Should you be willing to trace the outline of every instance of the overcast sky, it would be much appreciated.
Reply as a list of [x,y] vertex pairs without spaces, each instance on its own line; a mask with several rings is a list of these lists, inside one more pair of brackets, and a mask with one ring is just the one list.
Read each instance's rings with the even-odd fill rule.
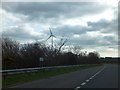
[[[2,19],[2,32],[3,36],[11,37],[12,38],[22,43],[33,42],[37,40],[41,42],[43,42],[50,36],[49,27],[51,27],[53,33],[56,37],[55,39],[54,37],[54,42],[59,42],[61,37],[67,38],[68,42],[66,43],[66,47],[71,45],[75,46],[79,45],[79,46],[83,47],[83,50],[91,51],[95,51],[99,52],[101,56],[118,56],[118,3],[115,2],[115,0],[110,1],[108,0],[110,2],[6,2],[2,3],[2,8],[0,8],[2,11],[0,14],[3,18]],[[47,43],[51,43],[51,40],[48,40]]]

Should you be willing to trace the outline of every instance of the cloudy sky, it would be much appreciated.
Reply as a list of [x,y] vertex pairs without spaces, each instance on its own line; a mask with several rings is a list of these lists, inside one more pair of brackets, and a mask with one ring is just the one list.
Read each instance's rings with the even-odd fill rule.
[[[36,40],[40,42],[43,42],[50,36],[49,27],[51,28],[53,33],[56,37],[55,39],[54,37],[54,42],[59,42],[61,38],[68,39],[68,42],[66,43],[66,47],[71,46],[79,46],[83,47],[83,50],[91,51],[95,51],[99,52],[101,56],[118,56],[118,2],[114,0],[108,0],[108,2],[3,2],[2,5],[0,14],[2,17],[2,31],[1,31],[3,36],[6,36],[18,41],[21,43],[35,42]],[[47,43],[51,43],[51,40],[48,40]]]

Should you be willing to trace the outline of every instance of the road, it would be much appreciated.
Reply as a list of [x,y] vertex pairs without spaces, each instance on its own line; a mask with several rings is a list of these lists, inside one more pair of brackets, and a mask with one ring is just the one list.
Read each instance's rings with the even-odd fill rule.
[[85,88],[117,88],[118,86],[118,66],[114,65],[107,65],[106,64],[105,69],[102,70],[104,71],[102,71],[95,76],[92,80],[89,80],[91,81],[82,87]]
[[87,69],[86,69],[79,71],[72,72],[67,74],[64,74],[48,78],[37,80],[30,82],[15,86],[11,87],[12,88],[73,88],[77,90],[79,88],[118,88],[118,65],[116,64],[105,64],[102,66],[95,67]]

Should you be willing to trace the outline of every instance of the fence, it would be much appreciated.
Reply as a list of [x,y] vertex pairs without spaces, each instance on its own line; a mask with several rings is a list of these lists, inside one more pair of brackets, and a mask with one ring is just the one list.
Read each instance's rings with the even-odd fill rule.
[[42,70],[48,70],[53,69],[67,67],[71,67],[82,66],[84,65],[69,65],[65,66],[57,66],[47,67],[43,67],[31,68],[17,69],[5,70],[1,70],[0,73],[2,73],[4,75],[12,75],[21,73],[32,72],[36,72]]

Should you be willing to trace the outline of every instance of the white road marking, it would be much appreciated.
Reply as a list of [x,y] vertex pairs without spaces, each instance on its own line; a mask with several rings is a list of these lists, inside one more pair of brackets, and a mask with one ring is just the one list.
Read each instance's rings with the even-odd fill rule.
[[82,85],[82,86],[86,84],[84,81],[81,85]]
[[77,86],[74,90],[79,90],[77,89],[81,88],[81,86]]
[[89,82],[89,80],[86,80],[86,82]]
[[91,79],[92,79],[92,77],[88,78]]
[[105,66],[103,68],[92,76],[92,79],[94,77],[104,70]]
[[86,82],[84,82],[81,84],[81,86],[77,86],[75,89],[75,90],[79,90],[77,89],[82,88],[80,87],[82,86],[86,84],[86,83],[87,82],[88,82],[94,77],[100,73],[105,69],[105,65],[101,70],[96,73],[87,80],[86,81]]

